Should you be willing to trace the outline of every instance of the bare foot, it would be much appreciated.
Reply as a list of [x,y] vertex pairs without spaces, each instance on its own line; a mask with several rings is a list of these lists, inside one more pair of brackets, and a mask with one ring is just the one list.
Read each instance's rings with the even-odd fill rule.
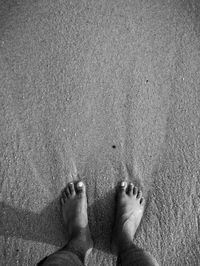
[[61,196],[61,206],[63,219],[66,231],[69,238],[69,242],[64,249],[73,251],[80,257],[82,261],[84,260],[86,255],[91,251],[93,246],[93,242],[91,238],[90,230],[88,225],[87,204],[86,188],[84,183],[80,181],[76,184],[72,182],[67,184],[67,185]]
[[142,196],[142,192],[136,187],[131,183],[127,184],[127,182],[121,181],[117,188],[117,193],[116,212],[115,223],[113,231],[111,246],[113,252],[118,254],[129,248],[133,245],[133,239],[136,231],[140,223],[144,210],[144,199]]

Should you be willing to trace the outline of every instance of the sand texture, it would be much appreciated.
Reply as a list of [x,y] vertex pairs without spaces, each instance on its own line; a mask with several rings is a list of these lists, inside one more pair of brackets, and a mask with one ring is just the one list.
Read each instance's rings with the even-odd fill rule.
[[200,72],[200,2],[196,0],[133,0],[70,0],[38,0],[0,0],[0,212],[0,266],[35,265],[41,259],[64,245],[67,239],[63,232],[60,214],[59,199],[62,190],[70,180],[77,180],[77,172],[87,185],[89,220],[95,247],[87,262],[88,266],[103,265],[114,266],[117,258],[110,253],[110,235],[113,222],[115,186],[120,179],[131,180],[142,188],[147,201],[144,217],[136,236],[135,243],[152,253],[160,264],[166,266],[200,266],[200,238],[199,234],[200,218]]

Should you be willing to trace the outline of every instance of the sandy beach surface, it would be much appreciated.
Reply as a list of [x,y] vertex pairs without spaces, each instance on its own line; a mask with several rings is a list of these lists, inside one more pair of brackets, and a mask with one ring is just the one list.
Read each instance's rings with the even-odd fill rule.
[[0,0],[0,212],[0,266],[34,265],[46,256],[63,246],[67,240],[61,221],[59,200],[61,192],[68,182],[79,178],[83,179],[87,186],[89,221],[95,246],[87,261],[87,265],[115,265],[116,257],[110,253],[110,239],[113,222],[115,186],[120,179],[131,180],[143,190],[147,202],[143,219],[136,235],[135,243],[153,254],[160,265],[200,266],[200,238],[199,234],[200,218],[200,72],[200,5],[198,0],[186,1],[182,0],[133,0],[81,0],[66,1],[40,0]]

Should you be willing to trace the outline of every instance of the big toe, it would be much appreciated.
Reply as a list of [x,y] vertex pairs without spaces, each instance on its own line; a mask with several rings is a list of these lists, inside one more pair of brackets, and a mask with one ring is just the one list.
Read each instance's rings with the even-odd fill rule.
[[86,187],[83,181],[78,181],[76,185],[76,190],[77,194],[82,195],[84,196],[86,193]]
[[122,195],[126,193],[127,183],[126,181],[120,181],[118,184],[117,190],[119,195]]

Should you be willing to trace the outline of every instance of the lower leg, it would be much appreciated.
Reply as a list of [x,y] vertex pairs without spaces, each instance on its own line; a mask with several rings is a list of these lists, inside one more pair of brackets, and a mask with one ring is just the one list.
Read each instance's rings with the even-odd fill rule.
[[78,182],[76,185],[72,182],[67,185],[67,186],[61,198],[61,205],[63,217],[64,224],[69,238],[69,242],[61,249],[63,250],[70,251],[76,254],[80,259],[84,263],[86,256],[91,252],[93,245],[93,241],[92,241],[89,227],[88,222],[87,207],[87,203],[86,188],[84,182]]
[[87,206],[86,188],[83,182],[79,182],[75,185],[74,183],[69,183],[65,189],[62,194],[61,200],[61,208],[63,220],[66,232],[69,239],[68,243],[62,248],[53,254],[47,257],[45,261],[37,265],[60,265],[58,266],[71,265],[78,266],[84,264],[86,257],[91,251],[93,246],[93,242],[91,238],[90,230],[88,225]]
[[112,241],[112,251],[118,255],[118,259],[122,266],[135,265],[153,266],[158,265],[155,259],[147,252],[139,248],[134,245],[133,240],[135,233],[140,223],[144,210],[144,199],[140,190],[131,183],[121,182],[118,187],[116,197],[116,221],[113,232]]
[[136,245],[132,244],[132,246],[128,249],[120,253],[119,254],[119,260],[122,266],[134,265],[135,266],[139,265],[140,266],[159,266],[159,265],[154,257],[149,253],[140,248],[139,249]]
[[84,265],[85,259],[89,254],[91,251],[91,246],[88,245],[88,237],[85,236],[90,234],[89,233],[88,231],[88,233],[81,235],[81,232],[79,237],[71,239],[64,247],[59,250],[60,251],[64,251],[71,252],[77,256]]
[[62,250],[62,249],[54,253],[47,257],[46,257],[37,264],[37,266],[72,266],[70,265],[77,266],[83,266],[83,264],[80,259],[75,253],[68,251]]

